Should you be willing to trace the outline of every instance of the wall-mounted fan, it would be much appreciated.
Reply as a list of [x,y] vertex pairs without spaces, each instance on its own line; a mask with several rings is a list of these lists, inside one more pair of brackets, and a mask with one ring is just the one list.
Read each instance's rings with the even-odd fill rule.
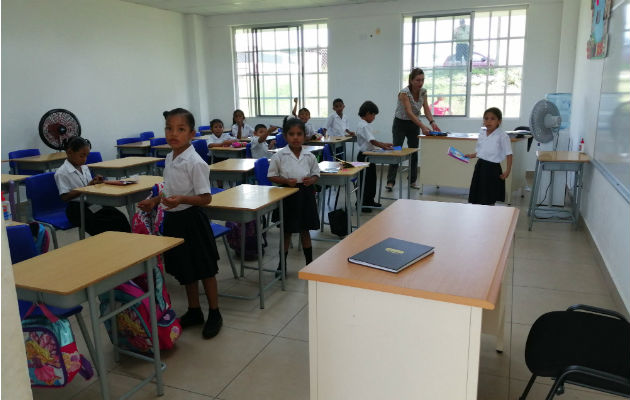
[[[531,132],[536,140],[541,143],[546,143],[551,142],[558,133],[562,122],[559,110],[555,104],[547,100],[539,100],[534,106],[530,115],[530,122]],[[555,142],[553,148],[554,152],[556,150],[557,142]]]
[[45,113],[40,120],[39,125],[39,134],[44,143],[48,146],[56,150],[63,150],[63,142],[75,136],[81,136],[81,126],[76,116],[70,111],[63,109],[54,109]]

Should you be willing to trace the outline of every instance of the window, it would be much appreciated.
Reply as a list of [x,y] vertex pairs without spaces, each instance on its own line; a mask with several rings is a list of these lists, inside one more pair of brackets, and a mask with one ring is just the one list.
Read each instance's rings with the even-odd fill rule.
[[239,28],[234,30],[235,68],[237,96],[237,107],[243,110],[246,116],[282,116],[290,114],[293,106],[293,98],[298,97],[300,106],[308,108],[312,117],[326,117],[328,110],[328,74],[327,46],[328,42],[327,25],[322,23],[314,23],[300,25],[254,28]]
[[526,14],[526,9],[506,9],[496,11],[449,15],[418,17],[405,17],[403,28],[403,86],[407,85],[407,80],[410,69],[417,66],[424,70],[428,100],[434,115],[468,116],[478,118],[482,117],[483,111],[490,107],[499,107],[503,112],[504,118],[518,118],[520,113],[521,90]]

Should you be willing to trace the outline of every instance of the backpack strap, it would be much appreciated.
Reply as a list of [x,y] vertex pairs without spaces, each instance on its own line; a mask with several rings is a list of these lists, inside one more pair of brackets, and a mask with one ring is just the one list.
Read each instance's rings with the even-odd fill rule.
[[46,318],[50,321],[54,323],[58,321],[58,318],[47,308],[45,304],[36,302],[34,302],[26,313],[23,318],[24,319],[28,318],[36,308],[38,306]]

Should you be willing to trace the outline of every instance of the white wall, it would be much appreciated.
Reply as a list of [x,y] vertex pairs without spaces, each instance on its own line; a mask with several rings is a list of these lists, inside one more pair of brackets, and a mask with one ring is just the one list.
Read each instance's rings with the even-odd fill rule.
[[[463,9],[483,10],[487,7],[496,7],[508,4],[505,0],[468,1],[448,0],[437,2],[426,0],[402,0],[389,2],[245,14],[216,16],[207,18],[206,34],[209,39],[207,64],[211,78],[208,82],[208,89],[215,101],[209,101],[211,117],[220,117],[228,125],[235,105],[231,40],[231,26],[239,25],[266,24],[319,19],[327,21],[329,32],[329,100],[340,97],[346,102],[346,114],[350,117],[351,129],[358,122],[357,109],[364,100],[374,100],[379,107],[380,113],[374,124],[377,139],[391,141],[391,127],[402,70],[402,15],[426,14],[459,11]],[[520,119],[504,119],[504,126],[510,130],[519,125],[528,125],[529,113],[535,102],[542,98],[545,93],[556,91],[560,37],[563,4],[561,0],[534,0],[523,3],[528,5],[523,91]],[[443,130],[458,132],[476,131],[481,124],[481,119],[452,117],[436,119]],[[533,170],[536,156],[530,152],[527,168]],[[261,121],[251,117],[249,124],[259,122],[278,123],[281,119]],[[323,120],[314,119],[313,124],[317,127],[323,124]],[[381,34],[368,37],[379,28]]]
[[8,152],[16,149],[37,148],[46,153],[53,152],[39,138],[37,129],[40,118],[47,111],[54,108],[67,108],[77,116],[82,126],[82,135],[90,140],[95,151],[101,151],[105,160],[115,157],[115,138],[137,135],[141,131],[154,130],[158,136],[163,134],[163,122],[162,111],[179,106],[187,107],[191,106],[187,60],[189,53],[184,15],[115,0],[3,0],[2,5],[2,155],[5,159]]
[[[630,259],[630,206],[596,168],[589,164],[586,169],[581,211],[586,224],[603,258],[607,268],[627,308],[630,313],[630,269],[627,264]],[[604,60],[586,60],[585,45],[590,33],[591,21],[590,0],[582,0],[580,5],[577,38],[577,48],[575,62],[575,73],[571,119],[571,135],[573,144],[583,137],[585,141],[586,151],[592,158],[594,147]]]

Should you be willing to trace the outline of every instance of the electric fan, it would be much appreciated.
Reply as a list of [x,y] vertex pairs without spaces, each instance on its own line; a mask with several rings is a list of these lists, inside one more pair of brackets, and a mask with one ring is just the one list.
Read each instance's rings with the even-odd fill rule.
[[52,109],[43,115],[39,123],[39,135],[45,144],[55,150],[63,150],[63,142],[73,137],[81,135],[81,126],[76,116],[70,111],[63,109]]
[[[559,110],[555,104],[547,100],[539,100],[534,106],[530,115],[530,122],[531,132],[536,140],[541,143],[547,143],[553,140],[555,135],[557,135],[562,121]],[[553,146],[553,150],[556,151],[557,141]]]

